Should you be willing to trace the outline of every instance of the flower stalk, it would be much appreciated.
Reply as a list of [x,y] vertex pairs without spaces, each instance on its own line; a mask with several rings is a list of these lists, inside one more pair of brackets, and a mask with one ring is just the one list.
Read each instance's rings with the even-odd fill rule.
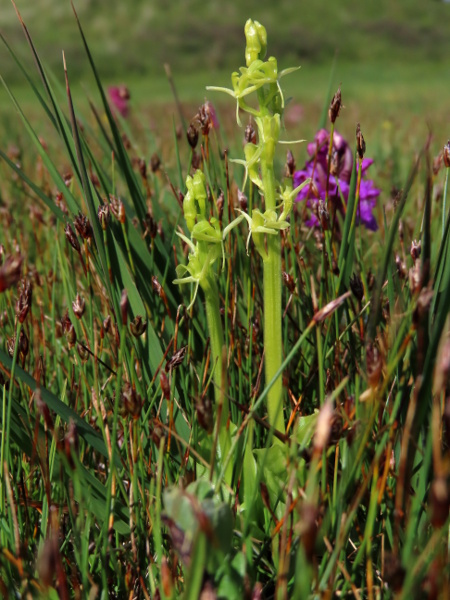
[[[259,23],[249,19],[245,25],[246,47],[245,52],[246,66],[231,75],[233,89],[207,88],[227,93],[236,99],[236,118],[240,126],[239,109],[243,110],[253,117],[259,134],[248,139],[244,149],[245,160],[235,160],[244,166],[246,176],[260,191],[265,203],[265,212],[254,207],[249,214],[242,212],[237,219],[225,228],[224,236],[245,218],[249,226],[247,249],[251,237],[263,261],[264,331],[265,379],[268,386],[279,372],[283,357],[282,334],[282,276],[280,231],[289,228],[288,218],[292,208],[294,199],[303,187],[309,183],[309,178],[294,190],[290,187],[282,189],[275,177],[274,164],[275,150],[280,140],[281,118],[284,108],[284,98],[279,81],[283,75],[293,72],[296,68],[278,72],[277,61],[273,56],[264,62],[267,46],[267,36],[265,28]],[[284,433],[282,376],[278,375],[267,396],[268,421],[272,428]],[[247,96],[256,92],[259,106],[255,108],[247,103]]]
[[[210,338],[211,353],[213,370],[214,393],[218,418],[218,438],[217,453],[219,457],[223,457],[231,446],[230,435],[228,429],[229,407],[224,391],[224,382],[222,362],[222,352],[224,344],[224,335],[220,312],[219,294],[214,265],[221,256],[224,261],[223,236],[219,221],[214,218],[208,219],[207,208],[207,195],[205,177],[202,171],[198,170],[193,177],[189,176],[186,181],[187,192],[183,201],[183,210],[187,227],[191,235],[190,239],[183,234],[177,233],[191,249],[187,265],[179,265],[177,269],[178,278],[173,282],[179,284],[194,283],[194,295],[188,310],[193,304],[198,292],[198,287],[202,289],[204,296],[208,330]],[[230,468],[226,478],[231,483],[232,469]]]

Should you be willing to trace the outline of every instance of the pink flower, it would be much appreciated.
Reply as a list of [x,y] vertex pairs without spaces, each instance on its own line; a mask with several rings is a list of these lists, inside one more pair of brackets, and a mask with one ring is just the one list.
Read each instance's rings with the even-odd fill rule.
[[115,109],[122,117],[127,118],[129,111],[129,102],[130,96],[128,88],[124,84],[119,86],[113,86],[108,88],[108,92],[111,105],[114,111]]
[[[294,173],[294,186],[298,186],[310,176],[311,184],[306,186],[301,190],[296,199],[298,201],[306,200],[308,206],[311,210],[310,218],[305,222],[309,226],[319,226],[319,220],[316,215],[319,202],[326,200],[327,180],[327,169],[329,138],[329,131],[322,129],[316,134],[314,143],[308,144],[307,151],[311,158],[305,165],[303,169]],[[339,133],[335,132],[333,137],[332,160],[328,185],[328,197],[342,211],[342,197],[347,204],[349,192],[351,175],[353,167],[353,154],[349,145]],[[378,229],[378,225],[372,212],[381,191],[375,187],[373,181],[365,178],[365,173],[372,163],[373,159],[362,159],[362,176],[360,190],[360,198],[357,215],[358,220],[368,229],[374,231]]]

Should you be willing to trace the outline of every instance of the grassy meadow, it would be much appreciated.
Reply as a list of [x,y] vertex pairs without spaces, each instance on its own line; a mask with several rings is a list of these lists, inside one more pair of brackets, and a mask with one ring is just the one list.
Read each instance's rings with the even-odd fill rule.
[[75,17],[68,2],[18,0],[21,19],[7,2],[0,9],[0,340],[0,597],[13,599],[330,599],[447,599],[450,595],[450,200],[448,190],[450,163],[450,6],[443,2],[296,2],[265,2],[77,0]]

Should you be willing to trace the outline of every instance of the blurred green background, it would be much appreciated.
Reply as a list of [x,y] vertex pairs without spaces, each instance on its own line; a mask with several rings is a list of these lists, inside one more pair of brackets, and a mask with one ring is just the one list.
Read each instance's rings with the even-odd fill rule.
[[[330,74],[333,61],[337,57],[332,88],[341,83],[345,108],[341,127],[353,128],[356,120],[377,122],[377,126],[406,116],[421,123],[421,139],[428,125],[441,131],[448,126],[450,95],[450,4],[439,0],[277,0],[136,0],[75,0],[75,4],[98,68],[105,83],[126,83],[130,89],[134,107],[162,105],[172,97],[163,66],[170,63],[181,100],[195,104],[204,101],[206,84],[229,85],[230,72],[243,64],[243,25],[248,17],[262,21],[268,31],[269,53],[277,56],[281,68],[301,64],[302,70],[282,82],[308,115],[319,113],[329,93]],[[61,52],[65,50],[71,83],[89,91],[92,80],[69,0],[17,0],[17,4],[44,62],[63,80]],[[32,59],[12,4],[6,0],[1,0],[0,29],[19,56],[32,68]],[[0,44],[0,73],[26,104],[29,96],[21,75],[5,48]],[[12,110],[7,96],[1,91],[0,112]]]

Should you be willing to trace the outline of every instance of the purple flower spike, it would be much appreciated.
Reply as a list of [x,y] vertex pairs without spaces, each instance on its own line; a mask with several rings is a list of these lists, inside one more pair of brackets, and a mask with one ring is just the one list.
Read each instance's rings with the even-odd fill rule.
[[108,92],[110,101],[112,108],[118,112],[122,117],[127,118],[129,111],[129,104],[130,96],[128,88],[124,84],[119,86],[113,86],[108,88]]
[[[319,226],[320,222],[316,215],[318,202],[326,200],[327,178],[327,168],[329,141],[329,131],[322,129],[317,132],[313,143],[308,144],[307,149],[310,159],[306,163],[303,169],[294,173],[294,186],[298,186],[310,176],[312,182],[298,193],[296,201],[306,200],[307,206],[311,211],[309,219],[304,223],[308,226]],[[343,213],[342,200],[346,204],[348,199],[351,175],[353,167],[353,154],[349,145],[339,133],[335,132],[333,138],[333,145],[331,155],[330,176],[328,184],[328,193],[330,201]],[[374,186],[373,180],[365,179],[366,172],[373,162],[372,158],[364,158],[362,162],[362,174],[359,205],[357,209],[357,222],[362,224],[371,231],[376,231],[378,227],[373,211],[380,190]]]

